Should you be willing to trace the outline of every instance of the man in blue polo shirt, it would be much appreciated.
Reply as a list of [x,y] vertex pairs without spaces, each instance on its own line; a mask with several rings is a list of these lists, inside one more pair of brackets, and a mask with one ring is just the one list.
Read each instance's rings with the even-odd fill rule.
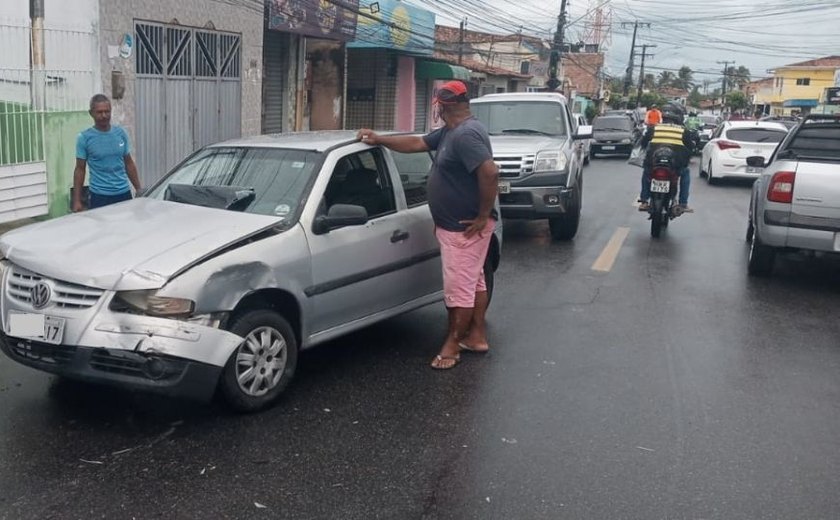
[[89,172],[89,190],[90,198],[88,207],[92,209],[132,199],[129,181],[137,192],[141,188],[136,166],[130,154],[130,146],[127,133],[120,127],[111,125],[111,102],[105,95],[97,94],[91,98],[89,112],[94,121],[94,126],[85,130],[78,135],[76,147],[76,164],[74,172],[74,187],[72,210],[76,212],[84,210],[81,194],[87,168]]

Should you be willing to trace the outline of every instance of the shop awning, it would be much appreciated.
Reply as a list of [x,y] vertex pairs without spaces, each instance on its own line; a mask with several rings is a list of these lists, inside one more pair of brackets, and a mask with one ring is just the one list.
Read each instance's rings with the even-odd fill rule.
[[418,61],[415,70],[415,79],[455,79],[468,81],[470,78],[470,72],[467,68],[442,62],[424,60]]
[[819,104],[817,99],[789,99],[784,101],[783,106],[786,107],[815,107]]

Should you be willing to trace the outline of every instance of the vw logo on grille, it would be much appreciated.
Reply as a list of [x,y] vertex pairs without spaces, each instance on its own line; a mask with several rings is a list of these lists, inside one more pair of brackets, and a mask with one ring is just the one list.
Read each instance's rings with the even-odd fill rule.
[[51,296],[51,289],[49,285],[44,282],[40,282],[33,286],[30,290],[31,301],[34,308],[41,309],[49,304]]

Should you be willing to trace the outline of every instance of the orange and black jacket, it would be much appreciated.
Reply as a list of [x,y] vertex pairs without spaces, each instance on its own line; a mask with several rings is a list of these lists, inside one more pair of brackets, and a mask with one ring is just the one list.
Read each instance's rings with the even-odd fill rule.
[[674,151],[677,162],[676,166],[681,169],[688,166],[690,159],[690,154],[689,150],[692,144],[690,134],[683,126],[668,124],[659,124],[647,128],[639,144],[646,149],[645,166],[649,166],[653,156],[653,152],[658,149],[664,147],[669,147]]

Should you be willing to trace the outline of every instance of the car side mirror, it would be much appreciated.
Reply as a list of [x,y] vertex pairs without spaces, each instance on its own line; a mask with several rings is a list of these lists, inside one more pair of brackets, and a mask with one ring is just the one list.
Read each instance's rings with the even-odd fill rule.
[[326,215],[321,215],[315,218],[313,225],[313,232],[316,234],[323,234],[327,233],[333,229],[341,227],[362,225],[368,222],[368,217],[367,210],[361,206],[346,204],[334,204],[329,209]]
[[760,156],[751,156],[746,159],[747,166],[754,167],[762,168],[766,166],[764,157]]

